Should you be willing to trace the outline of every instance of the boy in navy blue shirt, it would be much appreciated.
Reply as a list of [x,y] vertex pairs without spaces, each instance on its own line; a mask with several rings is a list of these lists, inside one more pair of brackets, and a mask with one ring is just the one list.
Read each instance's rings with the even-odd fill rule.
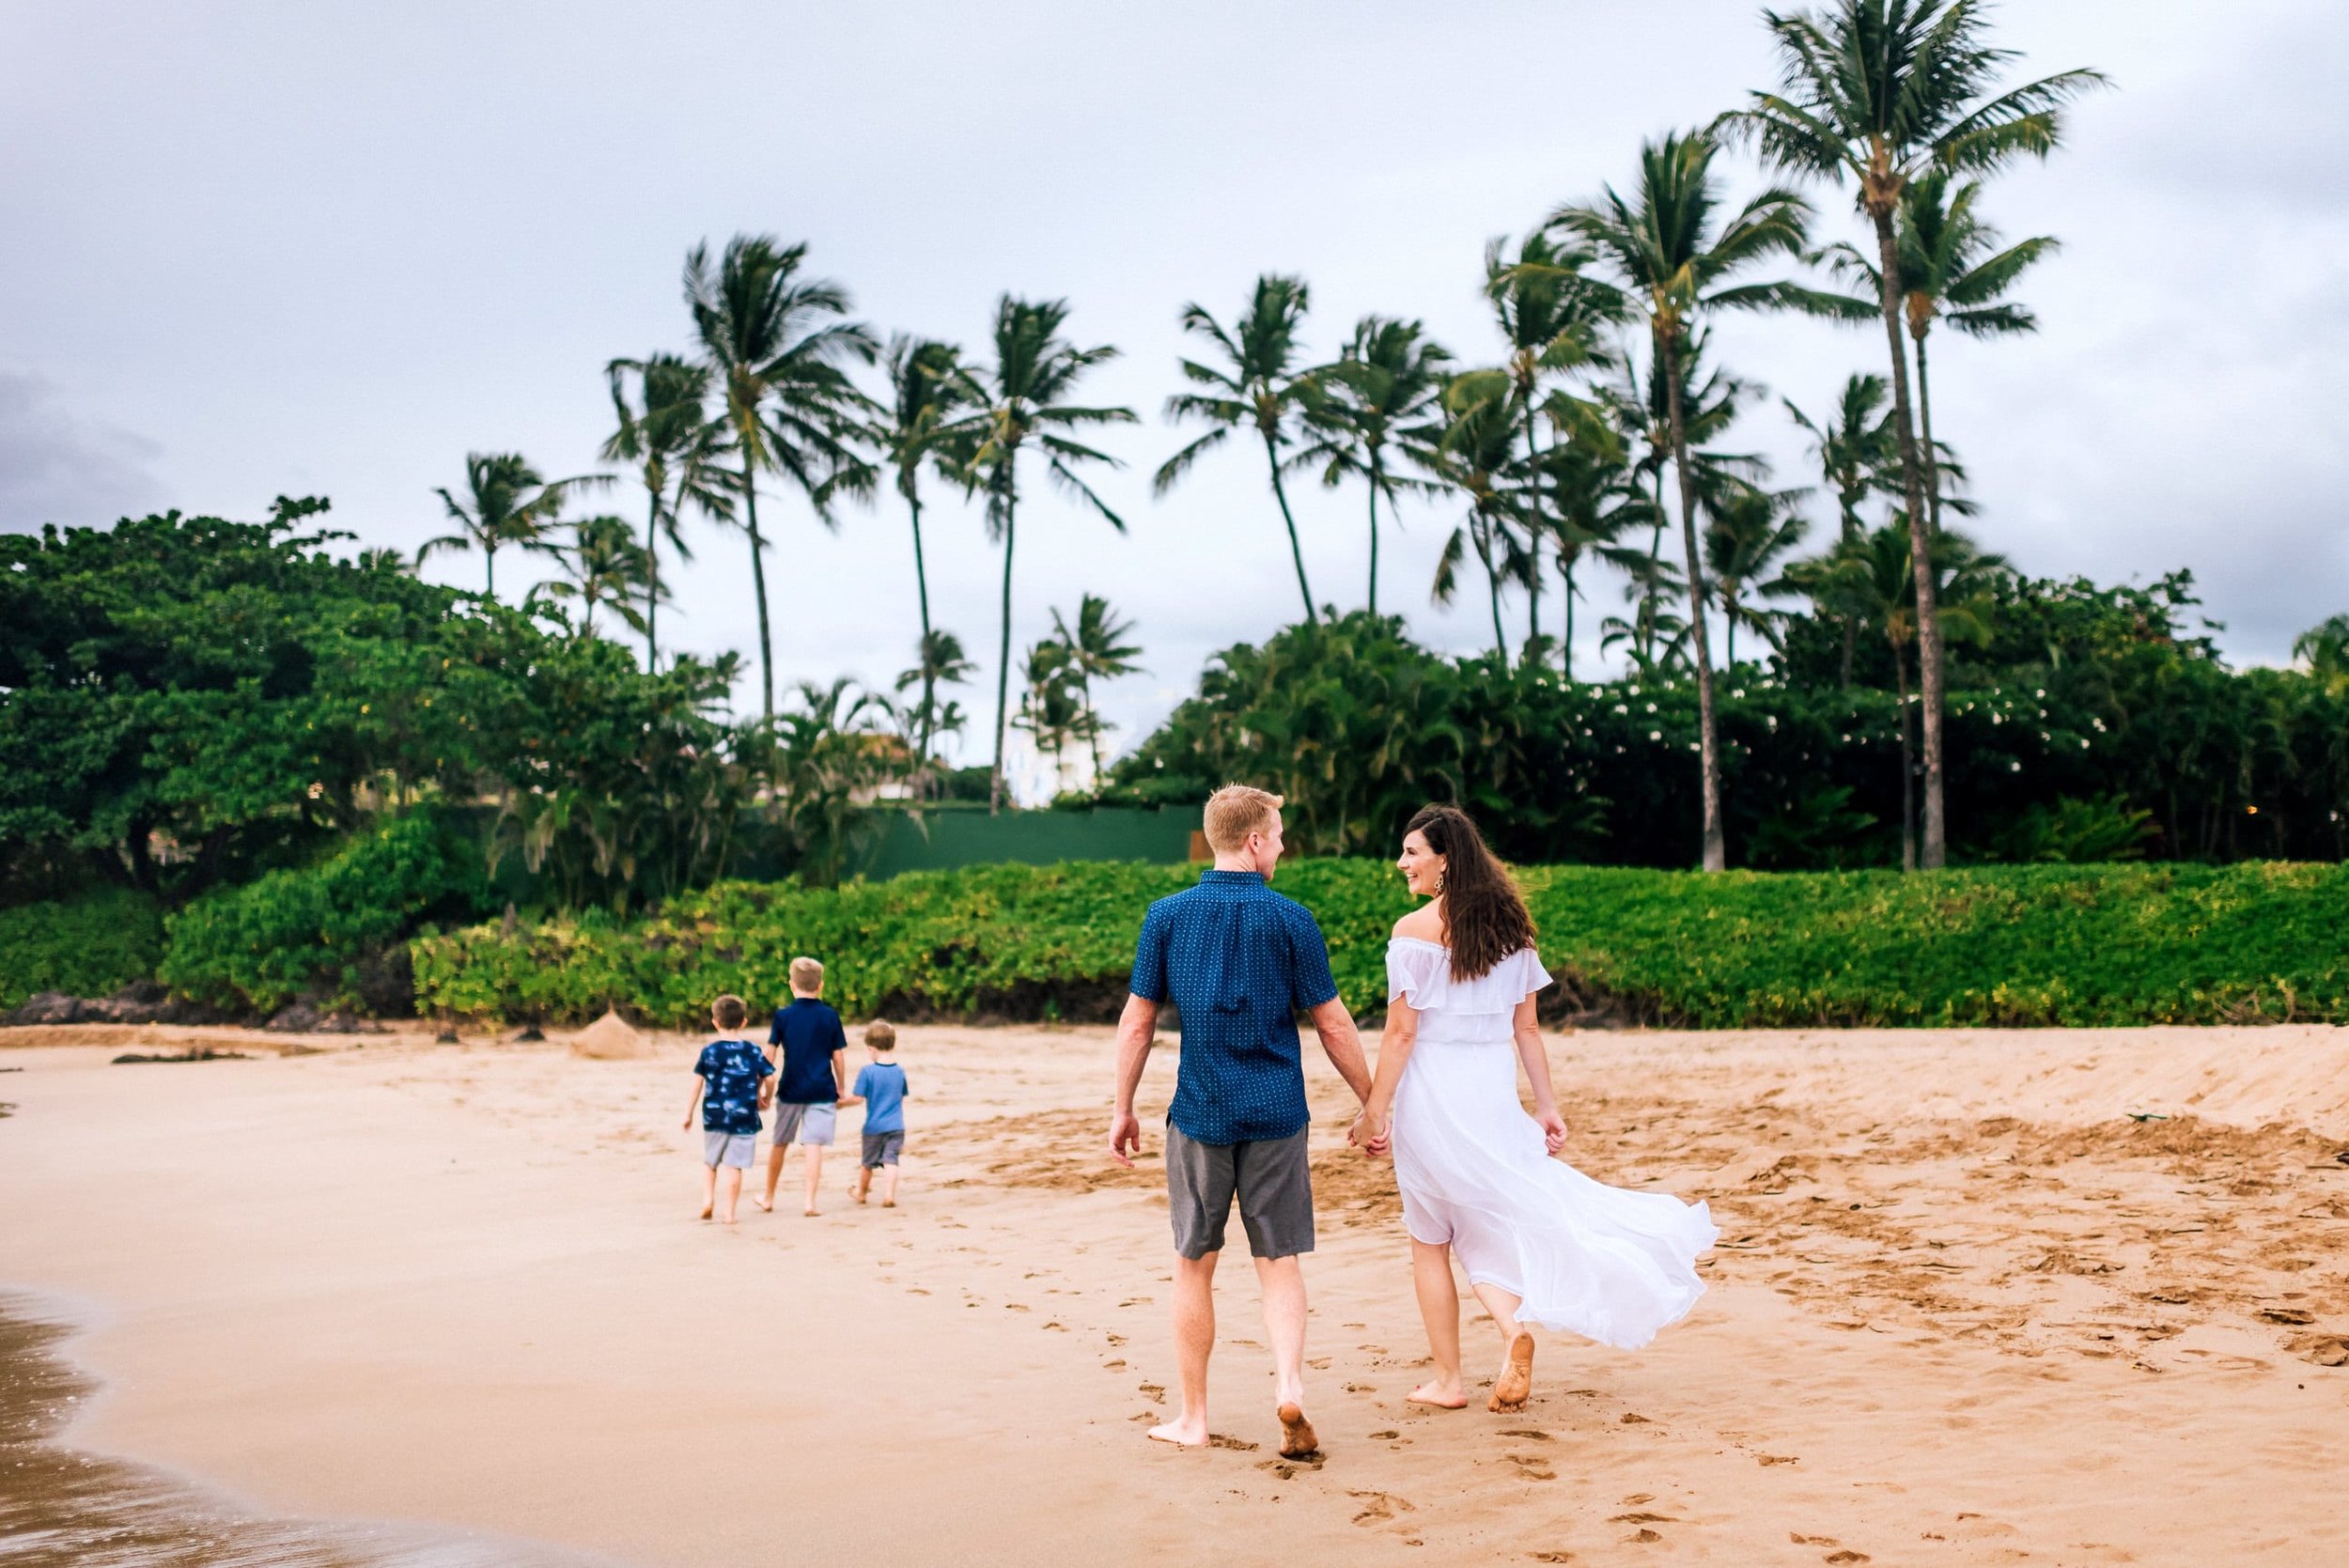
[[761,1210],[771,1210],[788,1148],[796,1141],[804,1151],[805,1183],[804,1215],[816,1217],[823,1151],[833,1142],[837,1109],[848,1092],[844,1056],[848,1043],[838,1013],[822,1001],[823,966],[811,956],[793,958],[787,970],[794,1001],[772,1016],[767,1057],[779,1073],[774,1094],[775,1112],[763,1197],[756,1200]]
[[849,1100],[865,1105],[861,1167],[850,1193],[861,1205],[866,1202],[875,1170],[883,1170],[881,1207],[894,1207],[904,1138],[903,1101],[907,1093],[907,1077],[894,1060],[894,1030],[887,1021],[875,1020],[863,1032],[870,1063],[860,1070]]
[[[691,1131],[696,1108],[700,1108],[705,1140],[700,1219],[710,1220],[716,1208],[719,1171],[725,1172],[722,1222],[733,1225],[744,1172],[751,1167],[760,1123],[759,1111],[768,1104],[770,1085],[765,1081],[774,1070],[755,1046],[744,1038],[717,1039],[703,1049],[693,1070],[696,1081],[682,1126]],[[723,1035],[739,1031],[747,1018],[747,1006],[739,997],[725,994],[712,1004],[712,1021]]]

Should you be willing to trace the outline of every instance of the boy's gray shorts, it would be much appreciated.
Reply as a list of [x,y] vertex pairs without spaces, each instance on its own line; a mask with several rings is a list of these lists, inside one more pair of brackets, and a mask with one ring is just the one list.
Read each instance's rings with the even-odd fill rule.
[[803,1146],[829,1146],[833,1142],[836,1125],[836,1106],[830,1102],[804,1103],[777,1101],[773,1108],[772,1145],[779,1148],[796,1142]]
[[739,1169],[750,1169],[753,1165],[756,1135],[705,1131],[705,1164],[713,1170],[723,1166]]
[[867,1132],[863,1135],[862,1166],[866,1169],[876,1169],[883,1165],[894,1166],[899,1164],[905,1135],[902,1130],[877,1133]]
[[1222,1249],[1229,1212],[1236,1196],[1252,1251],[1258,1259],[1277,1259],[1315,1250],[1315,1227],[1305,1128],[1286,1139],[1220,1145],[1195,1142],[1170,1123],[1167,1127],[1165,1158],[1170,1214],[1175,1249],[1182,1257],[1194,1260]]

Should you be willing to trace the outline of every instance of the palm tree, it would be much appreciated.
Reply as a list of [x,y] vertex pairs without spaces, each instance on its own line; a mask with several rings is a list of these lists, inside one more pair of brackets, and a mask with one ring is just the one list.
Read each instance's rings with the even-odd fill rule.
[[1990,46],[1984,0],[1840,0],[1822,12],[1764,13],[1781,59],[1780,91],[1752,93],[1750,106],[1722,117],[1725,131],[1753,139],[1771,166],[1855,187],[1859,210],[1874,229],[1880,286],[1879,308],[1891,365],[1894,417],[1918,583],[1925,789],[1921,865],[1930,870],[1945,864],[1947,846],[1942,725],[1944,657],[1932,594],[1928,489],[1911,404],[1902,331],[1901,272],[1894,218],[1906,187],[1935,166],[1984,175],[2025,156],[2045,157],[2059,143],[2063,105],[2106,79],[2092,70],[2062,72],[2003,92],[1995,89],[2015,54]]
[[1793,509],[1802,491],[1772,492],[1755,485],[1741,483],[1707,506],[1711,520],[1703,539],[1705,563],[1725,626],[1725,667],[1735,670],[1735,638],[1741,624],[1762,634],[1774,649],[1784,650],[1778,628],[1785,613],[1763,609],[1749,601],[1751,593],[1770,597],[1789,591],[1778,574],[1808,531],[1809,521]]
[[1222,443],[1236,430],[1252,426],[1265,445],[1272,489],[1287,531],[1306,623],[1317,619],[1298,533],[1282,479],[1292,418],[1310,393],[1310,374],[1292,369],[1300,352],[1298,332],[1310,303],[1308,285],[1299,278],[1266,273],[1257,279],[1249,304],[1228,332],[1201,304],[1187,304],[1180,318],[1184,331],[1208,338],[1229,368],[1220,368],[1184,358],[1180,363],[1184,378],[1208,391],[1170,396],[1164,410],[1169,420],[1199,419],[1212,427],[1161,465],[1152,479],[1154,493],[1164,494],[1204,453]]
[[804,494],[826,527],[834,526],[831,505],[840,493],[869,494],[876,475],[849,446],[866,402],[840,365],[845,358],[870,362],[878,349],[869,329],[848,319],[848,293],[833,282],[801,277],[806,245],[781,246],[771,237],[737,235],[712,271],[707,245],[696,245],[686,259],[683,287],[706,364],[718,380],[733,447],[741,468],[737,481],[743,505],[740,522],[750,540],[760,643],[763,714],[774,718],[771,631],[763,567],[766,541],[757,524],[756,480],[761,472],[783,475]]
[[1379,497],[1385,494],[1392,516],[1399,490],[1426,489],[1422,482],[1395,475],[1386,465],[1386,452],[1407,427],[1427,416],[1441,396],[1451,354],[1425,335],[1421,321],[1363,317],[1338,360],[1311,373],[1319,391],[1306,409],[1312,439],[1293,461],[1299,466],[1320,465],[1324,486],[1334,487],[1348,474],[1361,475],[1369,490],[1369,613],[1377,613]]
[[1576,603],[1580,595],[1575,572],[1585,554],[1595,551],[1604,559],[1616,559],[1619,540],[1631,530],[1661,522],[1634,465],[1618,408],[1610,397],[1589,399],[1553,391],[1541,409],[1558,437],[1533,466],[1551,501],[1548,514],[1536,520],[1536,528],[1546,528],[1557,553],[1563,602],[1562,672],[1572,681]]
[[1511,384],[1513,412],[1523,432],[1527,452],[1529,644],[1538,639],[1542,541],[1550,516],[1542,500],[1541,396],[1546,383],[1561,374],[1605,365],[1610,357],[1600,337],[1602,329],[1621,319],[1620,296],[1581,277],[1581,269],[1594,258],[1586,252],[1560,247],[1548,234],[1537,232],[1525,238],[1514,261],[1506,257],[1504,239],[1489,241],[1485,256],[1486,294],[1509,351],[1505,365]]
[[554,552],[563,576],[534,589],[531,597],[578,600],[581,606],[580,636],[593,636],[598,607],[609,603],[632,630],[645,631],[647,619],[631,601],[641,594],[650,604],[659,591],[649,552],[633,538],[631,526],[624,520],[609,515],[583,518],[572,523],[572,543]]
[[1094,463],[1120,466],[1116,458],[1072,440],[1067,431],[1137,422],[1129,408],[1076,406],[1064,401],[1087,372],[1117,356],[1112,345],[1078,349],[1060,334],[1069,310],[1066,301],[1030,302],[1006,294],[999,302],[993,334],[994,362],[981,381],[985,402],[977,443],[965,465],[966,483],[986,486],[988,525],[1003,545],[998,694],[990,792],[990,812],[1000,812],[1004,793],[1003,749],[1008,716],[1013,575],[1020,453],[1031,442],[1043,452],[1050,479],[1090,505],[1122,534],[1125,523],[1078,474],[1078,466]]
[[1463,373],[1448,380],[1436,418],[1405,433],[1411,458],[1441,484],[1458,492],[1469,505],[1466,520],[1454,530],[1440,556],[1430,597],[1435,603],[1449,605],[1456,592],[1457,575],[1468,550],[1473,547],[1486,574],[1497,657],[1505,668],[1509,658],[1501,610],[1501,582],[1504,575],[1522,575],[1525,552],[1514,530],[1523,520],[1523,464],[1516,450],[1517,423],[1511,406],[1511,388],[1504,371],[1486,370]]
[[1056,608],[1052,613],[1056,635],[1067,651],[1069,669],[1086,716],[1086,734],[1092,744],[1093,784],[1097,790],[1103,772],[1098,740],[1108,727],[1100,718],[1094,697],[1094,681],[1118,678],[1139,671],[1140,645],[1125,642],[1136,630],[1133,622],[1120,618],[1105,598],[1089,593],[1082,595],[1074,625],[1064,619]]
[[917,647],[917,664],[897,675],[895,687],[900,693],[918,686],[922,694],[917,704],[908,711],[917,772],[926,773],[934,759],[935,741],[940,735],[957,732],[964,725],[959,706],[950,701],[941,705],[936,694],[941,686],[966,684],[977,669],[954,633],[941,629],[924,631]]
[[[895,488],[909,508],[916,575],[923,659],[916,671],[930,671],[929,650],[933,637],[921,525],[920,478],[926,467],[953,478],[959,474],[958,449],[965,457],[977,430],[969,411],[979,406],[983,396],[961,363],[956,345],[900,334],[890,341],[886,361],[891,396],[870,436],[895,477]],[[926,673],[920,701],[926,716],[934,708],[935,688]],[[917,760],[926,765],[929,759],[926,726]]]
[[416,563],[419,567],[431,553],[443,549],[462,552],[478,547],[485,555],[485,596],[494,601],[494,558],[500,549],[508,546],[552,554],[546,534],[559,516],[571,489],[598,482],[593,476],[549,482],[520,454],[468,453],[466,459],[466,498],[461,502],[445,488],[435,488],[450,518],[459,524],[459,532],[426,541],[418,550]]
[[2293,659],[2304,662],[2312,675],[2330,692],[2349,691],[2349,614],[2335,614],[2299,636],[2293,644]]
[[[657,608],[667,596],[660,577],[659,548],[663,536],[684,560],[692,556],[682,534],[682,512],[689,502],[709,517],[729,521],[733,515],[733,484],[723,466],[729,455],[726,425],[708,416],[712,375],[708,367],[662,351],[641,360],[614,359],[606,370],[617,425],[599,451],[604,461],[633,463],[647,492],[648,509],[644,546],[646,567],[643,628],[647,643],[647,670],[657,670]],[[635,378],[639,398],[631,405],[628,393],[629,378]]]
[[1841,541],[1857,538],[1867,530],[1859,509],[1873,495],[1898,490],[1897,452],[1887,404],[1888,392],[1884,378],[1872,374],[1854,374],[1845,381],[1831,416],[1816,421],[1790,400],[1781,399],[1788,414],[1812,439],[1811,450],[1826,486],[1837,498]]
[[[1897,226],[1900,290],[1904,316],[1916,355],[1920,452],[1932,526],[1939,528],[1944,500],[1937,466],[1940,455],[1933,426],[1927,340],[1936,321],[1942,319],[1968,335],[1985,338],[2035,333],[2038,319],[2028,308],[2000,299],[2033,264],[2061,247],[2054,237],[2036,237],[2001,249],[1998,232],[1975,214],[1983,183],[1970,180],[1952,194],[1948,171],[1935,168],[1912,180],[1902,192]],[[1849,243],[1837,243],[1823,253],[1841,276],[1866,285],[1868,295],[1850,302],[1867,318],[1873,318],[1882,292],[1881,270]]]
[[1072,651],[1063,639],[1052,637],[1040,640],[1028,650],[1023,666],[1023,687],[1019,715],[1012,722],[1031,735],[1039,752],[1050,753],[1053,762],[1055,794],[1066,784],[1066,748],[1089,734],[1091,712],[1081,699]]
[[[1910,557],[1914,536],[1904,518],[1897,516],[1885,525],[1839,543],[1825,555],[1791,566],[1782,580],[1790,590],[1809,594],[1824,612],[1870,627],[1886,640],[1894,669],[1902,779],[1903,870],[1918,870],[1915,745],[1912,737],[1908,648],[1920,643],[1918,576]],[[1933,538],[1936,568],[1925,576],[1933,582],[1941,631],[1979,643],[1989,640],[1992,582],[2008,568],[2003,558],[1982,551],[1956,530],[1945,530]]]
[[1766,190],[1723,222],[1716,215],[1720,197],[1711,168],[1719,147],[1708,134],[1694,132],[1643,145],[1636,206],[1609,187],[1598,203],[1563,208],[1545,226],[1560,227],[1586,241],[1622,279],[1625,303],[1646,318],[1666,388],[1672,444],[1679,483],[1685,559],[1700,701],[1700,745],[1703,785],[1703,866],[1707,872],[1725,870],[1718,724],[1704,614],[1705,586],[1696,522],[1698,489],[1690,463],[1682,361],[1692,321],[1710,308],[1785,308],[1805,292],[1790,283],[1730,284],[1729,278],[1772,254],[1800,255],[1810,210],[1802,198],[1785,190]]

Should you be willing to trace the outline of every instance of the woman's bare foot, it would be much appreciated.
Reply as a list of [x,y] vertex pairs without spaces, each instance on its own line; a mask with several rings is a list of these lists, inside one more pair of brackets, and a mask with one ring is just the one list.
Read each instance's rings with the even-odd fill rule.
[[1494,1412],[1506,1412],[1521,1409],[1530,1394],[1534,1342],[1532,1334],[1520,1330],[1509,1343],[1504,1367],[1496,1380],[1487,1408]]
[[1462,1389],[1456,1382],[1448,1384],[1438,1380],[1431,1380],[1413,1389],[1407,1396],[1408,1401],[1447,1409],[1464,1409],[1468,1402]]
[[1278,1407],[1276,1414],[1283,1429],[1283,1437],[1279,1452],[1284,1458],[1300,1458],[1312,1455],[1318,1452],[1316,1433],[1298,1405],[1284,1404]]
[[1146,1435],[1150,1439],[1183,1447],[1201,1447],[1206,1444],[1208,1436],[1204,1417],[1178,1416],[1175,1420],[1151,1428]]

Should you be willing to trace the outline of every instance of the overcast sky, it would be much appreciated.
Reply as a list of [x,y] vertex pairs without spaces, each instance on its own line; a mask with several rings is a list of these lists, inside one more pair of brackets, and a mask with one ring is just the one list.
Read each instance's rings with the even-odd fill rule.
[[[979,343],[1001,291],[1070,300],[1072,335],[1124,350],[1085,390],[1145,416],[1108,442],[1128,466],[1099,480],[1128,536],[1033,484],[1021,531],[1015,638],[1030,642],[1088,590],[1136,619],[1149,667],[1109,697],[1128,742],[1192,685],[1206,655],[1296,617],[1296,589],[1259,457],[1237,443],[1155,502],[1147,474],[1186,436],[1162,423],[1188,300],[1229,318],[1259,272],[1300,272],[1315,290],[1308,349],[1329,355],[1362,313],[1418,316],[1468,364],[1498,355],[1477,288],[1483,244],[1631,174],[1640,138],[1703,120],[1772,78],[1767,43],[1748,0],[1353,0],[826,4],[142,4],[4,0],[0,34],[0,528],[97,522],[152,507],[256,518],[278,492],[331,495],[334,523],[407,551],[445,527],[431,488],[459,485],[468,450],[521,450],[551,474],[587,470],[611,421],[601,369],[612,357],[689,346],[677,273],[690,245],[747,230],[803,241],[874,325]],[[2282,660],[2295,633],[2349,605],[2349,184],[2336,165],[2349,136],[2349,10],[2335,0],[2029,0],[1998,16],[2025,72],[2099,66],[2120,85],[2078,108],[2065,151],[1998,181],[1985,210],[2011,238],[2050,232],[2065,244],[2021,293],[2046,322],[2038,338],[1990,345],[1937,337],[1937,424],[1973,471],[1983,539],[2029,572],[2136,580],[2191,567],[2236,660]],[[915,617],[903,511],[848,511],[836,536],[787,500],[770,504],[779,681],[851,673],[880,684],[910,661]],[[1851,370],[1879,368],[1881,338],[1805,322],[1734,320],[1717,336],[1725,363],[1773,393],[1737,432],[1798,484],[1808,466],[1777,396],[1822,409]],[[755,648],[744,541],[703,528],[662,627],[687,648]],[[929,531],[937,618],[991,661],[997,564],[976,513],[940,494]],[[1466,650],[1487,640],[1476,598],[1439,613],[1425,592],[1451,513],[1420,505],[1386,540],[1381,594],[1431,644]],[[1317,599],[1359,605],[1367,558],[1361,492],[1305,485],[1295,498]],[[1595,582],[1579,654],[1588,669],[1620,586]],[[1854,232],[1846,198],[1819,192],[1824,237]],[[443,556],[428,575],[474,586],[478,556]]]

